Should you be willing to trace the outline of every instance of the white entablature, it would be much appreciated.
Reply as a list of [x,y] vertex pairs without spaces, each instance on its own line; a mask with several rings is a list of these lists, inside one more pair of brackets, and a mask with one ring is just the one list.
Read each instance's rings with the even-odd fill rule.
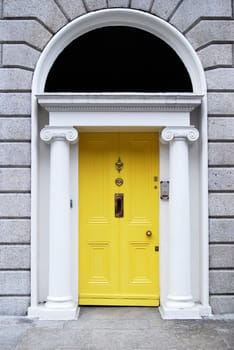
[[116,94],[79,94],[75,93],[71,94],[57,94],[45,93],[37,96],[38,102],[49,114],[49,121],[50,125],[72,126],[77,125],[82,132],[88,128],[96,128],[100,131],[110,131],[115,127],[127,130],[126,128],[141,128],[145,130],[154,130],[159,129],[164,126],[183,125],[190,125],[190,113],[200,105],[202,101],[202,96],[194,93],[177,95],[178,94],[142,94],[136,93]]

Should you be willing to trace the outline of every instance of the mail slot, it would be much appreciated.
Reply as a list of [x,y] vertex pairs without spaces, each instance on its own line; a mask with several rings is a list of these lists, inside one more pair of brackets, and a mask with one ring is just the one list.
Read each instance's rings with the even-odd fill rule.
[[115,203],[115,217],[118,217],[119,218],[124,216],[124,194],[122,193],[115,193],[114,201]]

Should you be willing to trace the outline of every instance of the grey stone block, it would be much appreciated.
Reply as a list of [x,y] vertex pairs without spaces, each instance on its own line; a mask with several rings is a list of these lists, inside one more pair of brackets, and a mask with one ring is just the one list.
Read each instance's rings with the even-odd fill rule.
[[0,217],[29,217],[30,215],[30,194],[0,194]]
[[12,118],[6,117],[8,118],[0,118],[0,140],[7,141],[15,140],[24,141],[30,141],[31,137],[31,119],[29,118]]
[[31,111],[31,94],[29,93],[0,93],[0,114],[3,115],[29,115]]
[[20,2],[17,0],[5,0],[4,3],[3,14],[5,18],[22,17],[31,17],[38,18],[42,22],[54,32],[55,32],[68,22],[65,17],[56,4],[53,0],[40,0],[40,2],[37,0],[21,0]]
[[211,116],[208,120],[208,136],[209,140],[233,140],[234,138],[234,119],[232,116],[231,118],[227,117],[221,118],[217,117],[213,118]]
[[115,7],[124,8],[128,8],[130,4],[130,0],[107,0],[108,7],[111,8]]
[[234,219],[220,219],[212,218],[214,219],[209,219],[210,242],[234,242]]
[[218,69],[214,69],[206,71],[206,76],[208,89],[212,90],[230,90],[234,89],[234,68],[216,68]]
[[225,244],[216,244],[214,245],[210,245],[209,250],[210,257],[209,262],[210,269],[211,268],[234,268],[234,244],[229,245]]
[[[13,316],[25,316],[27,313],[27,309],[29,306],[30,302],[30,298],[25,296],[23,297],[19,297],[21,296],[17,297],[0,297],[0,314],[4,316],[10,315]],[[21,328],[22,330],[22,325]]]
[[26,245],[0,245],[0,269],[29,269],[30,267],[30,247]]
[[227,294],[234,293],[234,271],[224,270],[212,270],[214,271],[210,271],[210,293],[213,294]]
[[204,68],[210,68],[218,66],[232,65],[232,45],[230,44],[212,44],[207,47],[203,48],[203,49],[198,51],[197,53],[201,61]]
[[1,41],[9,43],[10,41],[17,42],[15,41],[21,42],[25,42],[38,49],[42,50],[52,36],[52,35],[45,27],[35,20],[25,20],[1,20],[0,25]]
[[33,69],[35,66],[37,62],[40,55],[40,54],[41,53],[25,44],[3,44],[3,55],[2,53],[3,59],[2,64],[10,66],[9,65],[29,68]]
[[32,78],[33,73],[31,71],[20,69],[22,68],[1,68],[0,71],[0,90],[31,90]]
[[107,0],[82,0],[85,2],[86,6],[89,11],[92,11],[100,9],[107,8]]
[[209,186],[209,190],[216,191],[229,191],[233,190],[234,192],[234,168],[210,168],[209,171],[209,183],[208,181]]
[[4,219],[0,220],[0,242],[3,243],[29,243],[30,241],[30,220],[28,219]]
[[152,0],[132,0],[130,4],[132,9],[137,9],[145,11],[149,11],[152,5]]
[[209,196],[209,215],[217,217],[222,216],[233,216],[234,214],[234,194],[232,193],[210,193]]
[[152,13],[162,18],[167,19],[169,18],[173,11],[176,7],[180,1],[181,0],[157,0],[156,2],[155,0],[151,10]]
[[28,271],[0,271],[0,295],[29,295],[30,291],[30,272]]
[[234,296],[230,296],[232,295],[228,296],[211,296],[210,299],[210,303],[212,310],[213,313],[216,314],[229,314],[234,313]]
[[208,95],[208,113],[211,114],[231,115],[233,115],[234,111],[234,93],[230,92],[219,92],[217,93],[213,92],[209,92]]
[[30,143],[22,143],[18,142],[20,143],[0,143],[0,165],[9,166],[13,166],[11,165],[18,166],[29,166],[30,164]]
[[234,21],[230,20],[202,20],[185,35],[195,49],[199,48],[210,43],[219,41],[224,43],[231,41],[234,35]]
[[193,0],[187,0],[182,2],[173,16],[171,20],[171,23],[176,26],[179,30],[183,32],[187,30],[189,26],[191,26],[195,21],[201,17],[225,17],[232,18],[232,11],[231,2],[228,0],[205,0],[207,1],[201,0],[196,0],[196,2]]
[[82,1],[83,0],[68,0],[70,1],[64,0],[57,0],[57,2],[61,7],[66,15],[67,15],[69,19],[73,19],[87,12],[86,11],[86,10]]
[[208,153],[209,161],[209,165],[216,166],[216,165],[220,166],[220,165],[225,167],[227,165],[234,166],[234,156],[233,158],[234,150],[234,143],[222,143],[218,142],[216,143],[209,143]]
[[30,191],[31,187],[30,184],[30,175],[31,169],[27,168],[0,168],[0,191],[16,191],[14,192],[21,191]]

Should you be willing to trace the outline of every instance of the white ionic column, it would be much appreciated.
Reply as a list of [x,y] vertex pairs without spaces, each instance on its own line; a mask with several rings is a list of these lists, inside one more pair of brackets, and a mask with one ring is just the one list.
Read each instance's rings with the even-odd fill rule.
[[72,294],[72,282],[71,242],[70,219],[70,176],[69,172],[70,166],[70,143],[76,143],[78,138],[78,133],[76,129],[71,127],[59,127],[47,126],[41,130],[40,136],[43,141],[50,144],[50,184],[49,223],[49,290],[46,304],[46,308],[53,309],[69,309],[75,307]]
[[191,308],[194,304],[191,289],[191,238],[190,215],[189,173],[189,155],[188,142],[193,142],[197,140],[199,136],[199,132],[193,127],[168,127],[162,130],[161,137],[162,142],[170,142],[169,158],[170,184],[169,207],[169,257],[169,285],[167,299],[165,304],[166,308],[179,309]]

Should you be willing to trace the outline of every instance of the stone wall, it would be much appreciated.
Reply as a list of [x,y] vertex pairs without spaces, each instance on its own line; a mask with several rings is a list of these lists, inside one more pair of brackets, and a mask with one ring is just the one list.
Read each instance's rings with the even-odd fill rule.
[[209,134],[209,202],[210,252],[210,301],[214,313],[227,313],[234,312],[234,115],[234,73],[233,50],[234,33],[233,0],[82,0],[0,0],[0,314],[22,315],[26,313],[30,297],[30,100],[30,94],[33,72],[40,54],[53,35],[71,20],[90,11],[113,7],[131,8],[149,12],[169,22],[185,35],[196,51],[201,60],[206,73],[208,90]]

